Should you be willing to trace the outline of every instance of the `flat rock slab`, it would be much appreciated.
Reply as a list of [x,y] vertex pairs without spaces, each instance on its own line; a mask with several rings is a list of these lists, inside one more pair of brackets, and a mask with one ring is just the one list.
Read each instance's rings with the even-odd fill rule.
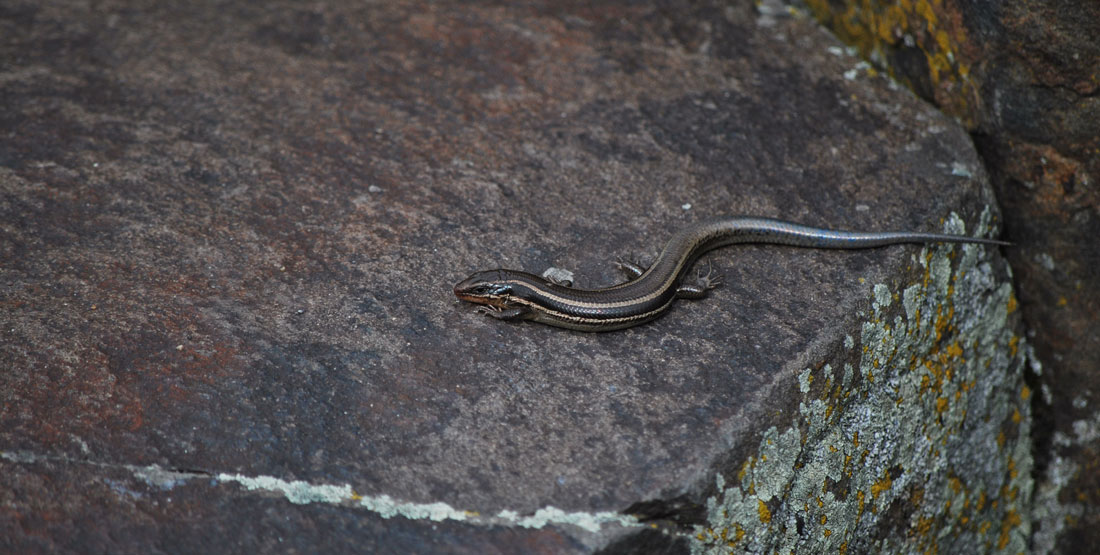
[[655,324],[605,335],[491,321],[454,300],[450,287],[475,269],[570,269],[586,287],[616,283],[615,257],[651,258],[676,228],[704,217],[745,212],[840,228],[992,233],[997,209],[968,137],[957,125],[856,61],[811,21],[747,3],[696,6],[406,3],[115,4],[16,1],[0,8],[0,421],[0,548],[123,552],[232,550],[530,552],[720,549],[1018,546],[1027,537],[1028,413],[1014,303],[1003,262],[988,248],[901,246],[850,253],[742,246],[707,258],[726,284],[702,302],[682,302]]

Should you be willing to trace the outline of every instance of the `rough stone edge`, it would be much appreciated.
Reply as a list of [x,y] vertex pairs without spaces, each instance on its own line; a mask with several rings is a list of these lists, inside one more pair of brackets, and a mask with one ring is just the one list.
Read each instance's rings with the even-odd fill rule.
[[[886,284],[873,284],[871,308],[858,338],[848,337],[836,363],[803,371],[798,379],[802,397],[799,417],[785,430],[766,429],[757,449],[736,469],[726,469],[716,476],[716,494],[707,499],[707,524],[696,526],[692,549],[694,553],[752,552],[892,552],[930,549],[941,552],[1022,552],[1028,550],[1032,481],[1030,390],[1023,382],[1027,350],[1009,318],[1017,307],[1010,283],[997,278],[987,247],[942,245],[923,249],[915,262],[925,269],[919,281],[893,292]],[[950,233],[963,233],[964,224],[954,212],[943,228]],[[981,216],[979,232],[988,231],[991,218],[988,206]]]

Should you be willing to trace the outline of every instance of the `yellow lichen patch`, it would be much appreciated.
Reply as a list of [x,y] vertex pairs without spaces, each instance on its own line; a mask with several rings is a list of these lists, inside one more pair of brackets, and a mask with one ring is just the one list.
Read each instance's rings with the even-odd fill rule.
[[1007,302],[1007,313],[1010,314],[1014,312],[1018,309],[1018,303],[1017,299],[1014,294],[1011,294]]
[[1015,358],[1017,354],[1019,345],[1019,340],[1020,340],[1019,336],[1013,335],[1009,341],[1009,346],[1011,357]]
[[1004,549],[1007,545],[1009,541],[1009,535],[1012,529],[1022,524],[1022,520],[1015,509],[1008,509],[1001,526],[1001,533],[998,542],[998,549]]
[[915,487],[912,492],[910,496],[909,502],[914,506],[919,507],[923,501],[925,492],[923,487]]
[[948,409],[948,399],[944,397],[938,397],[936,401],[936,409],[937,413],[941,414],[945,413]]
[[963,485],[960,479],[956,476],[950,476],[948,482],[950,488],[957,494],[961,492],[963,488]]
[[758,508],[759,518],[762,523],[769,523],[771,519],[771,513],[766,504],[762,500],[758,500]]
[[949,320],[945,314],[944,315],[943,304],[937,306],[936,311],[936,318],[933,327],[935,331],[935,342],[938,343],[942,340],[944,332],[948,326]]
[[930,517],[920,516],[915,527],[914,532],[917,537],[928,537],[934,523],[934,519]]
[[884,491],[889,490],[892,486],[892,479],[890,476],[889,469],[883,471],[883,475],[881,479],[875,482],[871,486],[872,500],[876,499]]
[[1031,389],[1027,385],[1023,385],[1020,395],[1022,400],[1026,401],[1030,398],[1031,394]]
[[934,376],[938,377],[941,373],[941,369],[937,363],[931,359],[925,359],[923,362],[923,366]]

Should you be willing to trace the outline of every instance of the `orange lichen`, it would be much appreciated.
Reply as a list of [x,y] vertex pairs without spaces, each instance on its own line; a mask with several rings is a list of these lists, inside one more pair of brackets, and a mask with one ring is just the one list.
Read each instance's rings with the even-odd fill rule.
[[758,508],[759,518],[762,523],[769,523],[771,519],[771,513],[766,504],[762,500],[758,500]]
[[998,549],[1004,549],[1007,545],[1009,541],[1009,535],[1012,529],[1022,524],[1022,520],[1018,514],[1014,509],[1008,509],[1001,526],[1001,533],[998,540]]
[[928,537],[932,529],[934,523],[934,519],[930,517],[922,516],[919,518],[914,531],[918,537]]
[[888,470],[884,470],[882,478],[871,485],[871,490],[872,498],[875,499],[884,491],[889,490],[892,486],[892,479]]

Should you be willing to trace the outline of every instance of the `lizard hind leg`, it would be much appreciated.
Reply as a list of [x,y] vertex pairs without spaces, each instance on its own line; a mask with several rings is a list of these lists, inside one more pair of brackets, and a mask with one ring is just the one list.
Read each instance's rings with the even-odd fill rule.
[[620,258],[615,263],[616,267],[625,275],[628,280],[632,280],[641,276],[647,269],[641,265],[628,259]]
[[721,277],[713,275],[713,266],[708,263],[706,273],[701,270],[698,272],[695,283],[689,284],[682,284],[677,288],[676,297],[678,298],[695,300],[705,298],[708,291],[721,285]]

